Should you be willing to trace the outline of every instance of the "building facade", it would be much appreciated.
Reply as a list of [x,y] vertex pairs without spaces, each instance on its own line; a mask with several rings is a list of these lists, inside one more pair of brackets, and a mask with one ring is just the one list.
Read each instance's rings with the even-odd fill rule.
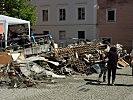
[[33,26],[33,30],[37,33],[42,33],[46,34],[50,32],[51,33],[52,33],[53,38],[55,41],[57,43],[63,46],[78,40],[79,39],[85,39],[92,40],[97,38],[97,28],[96,30],[97,24],[97,0],[33,0],[32,2],[37,8],[37,23]]
[[123,45],[125,49],[126,49],[130,52],[133,47],[133,12],[133,0],[98,0],[97,18],[98,26],[97,32],[100,39],[106,39],[112,43],[113,44],[119,43]]

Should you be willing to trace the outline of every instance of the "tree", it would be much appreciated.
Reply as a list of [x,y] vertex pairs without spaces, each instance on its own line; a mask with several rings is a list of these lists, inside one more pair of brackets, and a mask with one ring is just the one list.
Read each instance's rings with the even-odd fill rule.
[[31,0],[0,0],[0,3],[2,1],[3,3],[4,8],[2,12],[3,14],[4,15],[5,15],[18,18],[30,21],[32,25],[33,24],[36,22],[36,11],[35,13],[36,8],[28,2],[33,1]]
[[4,4],[2,0],[0,0],[0,13],[1,15],[4,9]]

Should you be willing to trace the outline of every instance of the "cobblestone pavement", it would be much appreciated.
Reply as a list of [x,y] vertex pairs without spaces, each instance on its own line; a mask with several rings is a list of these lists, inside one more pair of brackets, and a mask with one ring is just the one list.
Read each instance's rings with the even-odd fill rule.
[[131,75],[132,72],[130,67],[125,67],[125,68],[117,70],[117,74],[115,84],[114,86],[108,86],[106,82],[104,83],[99,84],[96,82],[98,75],[99,74],[93,74],[88,76],[84,75],[76,75],[71,77],[67,77],[67,79],[58,79],[54,80],[58,83],[53,84],[49,84],[43,83],[39,84],[35,87],[18,89],[8,89],[5,87],[0,87],[0,100],[133,100],[133,78]]

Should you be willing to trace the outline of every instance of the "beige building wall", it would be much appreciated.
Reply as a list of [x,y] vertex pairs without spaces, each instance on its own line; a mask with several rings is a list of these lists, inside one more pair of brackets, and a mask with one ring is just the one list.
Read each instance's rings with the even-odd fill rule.
[[[37,23],[33,26],[34,31],[37,33],[42,33],[43,31],[47,31],[51,32],[55,41],[55,42],[60,43],[64,42],[68,44],[70,42],[72,42],[73,38],[78,38],[78,31],[85,31],[85,39],[92,40],[98,37],[96,35],[97,30],[96,32],[97,16],[96,18],[97,10],[96,6],[97,4],[97,0],[33,0],[33,2],[32,3],[36,5],[37,9],[37,15],[38,19]],[[78,20],[78,8],[81,7],[85,7],[85,20]],[[61,8],[65,8],[66,10],[66,20],[64,21],[59,21],[59,9]],[[42,10],[44,10],[47,9],[48,11],[48,20],[47,22],[43,22],[42,19]],[[62,40],[59,39],[59,31],[62,31],[60,30],[65,30],[66,32],[66,39]]]
[[[96,37],[96,26],[94,25],[69,25],[67,26],[38,26],[32,27],[37,31],[35,32],[39,33],[45,30],[46,31],[47,31],[51,32],[55,41],[55,42],[60,43],[65,43],[66,45],[75,42],[73,41],[77,41],[78,37],[78,31],[85,31],[85,38],[89,40],[95,39]],[[59,40],[59,31],[61,30],[65,30],[67,34],[66,35],[66,39],[62,40]]]

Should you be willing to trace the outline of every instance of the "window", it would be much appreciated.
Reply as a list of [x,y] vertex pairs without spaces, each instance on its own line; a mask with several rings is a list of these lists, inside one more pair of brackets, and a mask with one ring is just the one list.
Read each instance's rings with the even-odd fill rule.
[[59,40],[65,40],[66,38],[66,31],[59,31]]
[[83,6],[82,8],[78,8],[78,20],[85,20],[85,8]]
[[112,9],[113,10],[107,10],[107,22],[115,22],[116,20],[116,10]]
[[85,31],[78,31],[78,39],[85,39]]
[[59,9],[59,19],[60,21],[64,21],[66,18],[66,10],[64,9]]
[[48,10],[42,10],[42,18],[43,16],[42,20],[44,21],[48,21]]
[[44,36],[45,35],[48,35],[49,33],[49,31],[43,31]]

